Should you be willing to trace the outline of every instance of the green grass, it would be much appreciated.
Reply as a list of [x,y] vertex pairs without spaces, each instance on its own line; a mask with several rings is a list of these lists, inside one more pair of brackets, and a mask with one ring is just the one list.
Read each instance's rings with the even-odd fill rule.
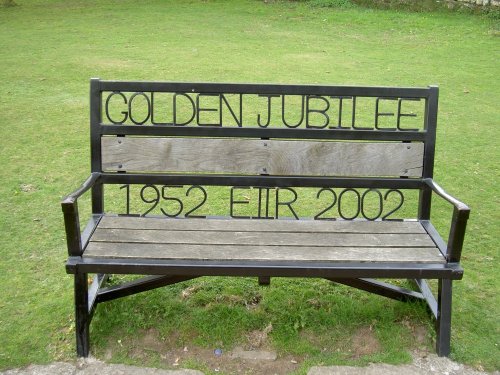
[[[312,7],[301,3],[249,1],[17,1],[19,6],[0,9],[0,165],[0,369],[74,358],[72,279],[64,273],[66,252],[59,198],[77,186],[89,173],[88,89],[90,77],[125,80],[221,81],[419,86],[438,84],[441,90],[435,175],[438,182],[473,208],[463,255],[464,279],[454,284],[452,359],[489,370],[500,369],[498,306],[499,170],[498,166],[500,46],[498,23],[489,18],[443,12],[410,13],[369,9]],[[410,327],[423,326],[432,331],[424,308],[385,300],[318,280],[275,280],[269,288],[259,288],[253,279],[200,279],[99,306],[92,328],[93,351],[103,357],[110,340],[122,340],[124,349],[116,350],[111,360],[161,365],[154,355],[141,360],[131,357],[126,343],[135,339],[144,329],[155,327],[166,340],[175,333],[175,343],[229,348],[242,341],[248,331],[262,329],[271,323],[270,343],[283,355],[292,354],[302,357],[300,373],[313,364],[385,362],[398,363],[410,360],[408,351],[414,348]],[[379,352],[354,359],[349,353],[352,333],[361,327],[371,327],[381,347]],[[450,210],[436,202],[436,223],[447,226]],[[192,285],[197,291],[185,300],[180,297],[181,291]],[[254,309],[247,306],[256,298],[260,301]],[[187,365],[203,366],[194,360]]]

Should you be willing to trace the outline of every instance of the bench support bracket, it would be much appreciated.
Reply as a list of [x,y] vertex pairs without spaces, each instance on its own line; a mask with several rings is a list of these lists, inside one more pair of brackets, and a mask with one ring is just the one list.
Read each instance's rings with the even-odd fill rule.
[[128,282],[122,284],[103,288],[98,291],[96,300],[98,303],[108,301],[119,298],[143,292],[149,290],[197,278],[198,276],[168,276],[149,276]]
[[415,279],[414,281],[421,292],[427,303],[428,308],[432,314],[435,320],[436,318],[437,320],[438,312],[437,314],[438,308],[437,302],[426,280],[420,279]]
[[349,286],[375,294],[400,301],[411,301],[424,299],[423,293],[416,292],[409,289],[403,288],[373,279],[355,278],[328,278],[328,280],[341,284]]
[[97,303],[97,296],[100,289],[107,282],[109,278],[109,274],[96,274],[93,279],[88,289],[88,310],[91,318],[92,317],[96,307]]

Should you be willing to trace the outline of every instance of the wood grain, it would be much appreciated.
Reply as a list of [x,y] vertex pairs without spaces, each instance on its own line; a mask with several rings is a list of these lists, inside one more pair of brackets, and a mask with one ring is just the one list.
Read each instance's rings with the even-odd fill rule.
[[300,233],[304,232],[321,233],[325,232],[336,233],[416,233],[425,234],[426,232],[419,221],[345,221],[341,220],[333,221],[301,220],[269,220],[247,219],[208,219],[204,220],[194,219],[172,219],[156,217],[152,218],[146,217],[105,216],[100,220],[99,229],[130,229],[182,231],[220,231],[257,232],[293,232]]
[[298,245],[311,247],[315,246],[374,247],[435,247],[434,242],[425,234],[396,234],[348,233],[323,233],[319,235],[315,233],[252,232],[226,231],[219,232],[198,230],[194,231],[137,230],[133,229],[105,229],[97,228],[92,237],[93,242],[153,243],[176,244],[195,244],[228,245],[294,246]]
[[396,143],[313,141],[302,141],[235,139],[180,138],[126,137],[103,137],[101,141],[102,145],[102,167],[104,171],[199,173],[221,173],[255,175],[264,173],[274,175],[321,176],[398,176],[421,177],[423,162],[423,143]]
[[335,247],[273,246],[255,246],[221,245],[217,246],[185,244],[160,244],[97,242],[92,242],[84,253],[85,258],[160,259],[213,260],[231,260],[268,261],[303,261],[308,262],[315,261],[338,262],[378,262],[445,263],[444,258],[436,248],[425,247],[405,248],[389,247],[385,248],[361,247]]
[[101,220],[84,253],[84,257],[94,258],[217,260],[286,261],[368,262],[445,263],[445,260],[434,243],[418,221],[331,221],[327,222],[308,220],[301,221],[289,220],[209,219],[174,219],[114,216],[105,216]]

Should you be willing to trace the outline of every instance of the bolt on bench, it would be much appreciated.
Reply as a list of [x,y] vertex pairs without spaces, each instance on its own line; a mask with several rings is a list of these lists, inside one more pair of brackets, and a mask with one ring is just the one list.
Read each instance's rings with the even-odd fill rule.
[[[95,307],[99,303],[202,276],[254,276],[267,285],[272,277],[298,277],[323,278],[400,301],[426,300],[436,324],[436,351],[442,357],[450,353],[452,281],[462,279],[463,269],[459,266],[469,208],[448,194],[433,181],[438,93],[438,87],[414,88],[144,82],[121,82],[92,79],[90,92],[91,154],[91,174],[82,186],[62,200],[69,257],[66,266],[67,272],[74,275],[77,355],[89,356],[89,327]],[[430,221],[432,194],[438,195],[454,208],[446,244]],[[87,226],[81,231],[77,200],[87,191],[91,191],[92,213]],[[137,274],[145,277],[118,285],[105,285],[110,274]],[[416,290],[399,287],[376,278],[413,280]],[[125,212],[111,213],[119,193],[126,196]],[[222,216],[206,215],[211,203],[217,203],[220,211],[221,201],[226,210]],[[428,279],[438,279],[437,299],[427,284]],[[409,211],[415,210],[412,218],[400,218]],[[404,199],[413,192],[414,204]],[[133,197],[140,197],[139,208]]]

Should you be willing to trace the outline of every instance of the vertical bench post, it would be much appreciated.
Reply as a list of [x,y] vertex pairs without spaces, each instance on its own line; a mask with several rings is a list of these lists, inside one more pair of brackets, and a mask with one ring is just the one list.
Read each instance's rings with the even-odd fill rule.
[[[100,129],[102,105],[100,82],[99,78],[92,78],[90,84],[90,126],[91,148],[91,172],[102,172],[101,159],[101,144],[100,140],[101,138]],[[104,212],[104,189],[103,185],[100,181],[92,187],[92,213],[97,214]]]
[[90,339],[89,336],[90,318],[88,300],[88,289],[87,274],[77,272],[74,277],[75,308],[75,327],[76,337],[77,355],[80,357],[88,357],[89,353],[89,343]]
[[[439,90],[437,86],[429,86],[429,96],[426,101],[426,109],[424,126],[426,133],[426,138],[424,152],[424,161],[422,177],[425,178],[433,178],[434,162],[436,138]],[[421,220],[430,220],[432,197],[432,191],[428,186],[423,186],[419,195],[418,218]]]
[[439,357],[448,357],[450,353],[451,329],[452,299],[452,280],[448,279],[439,279],[438,290],[438,307],[436,323],[436,350]]

